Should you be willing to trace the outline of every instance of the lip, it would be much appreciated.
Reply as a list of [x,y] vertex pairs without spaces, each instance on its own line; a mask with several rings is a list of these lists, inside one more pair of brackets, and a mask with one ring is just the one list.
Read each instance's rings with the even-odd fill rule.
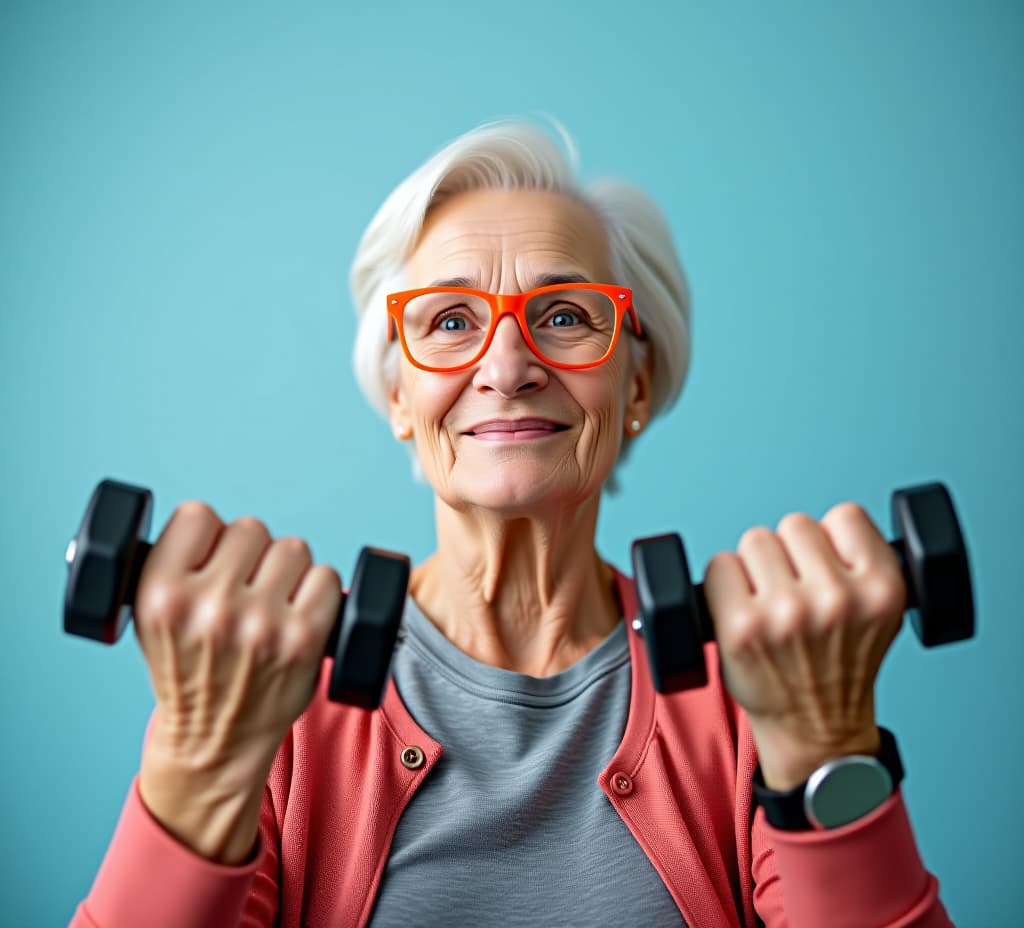
[[542,433],[553,434],[564,431],[569,428],[567,424],[544,418],[531,417],[514,419],[493,419],[481,421],[462,433],[471,436],[496,433],[510,435],[516,433]]

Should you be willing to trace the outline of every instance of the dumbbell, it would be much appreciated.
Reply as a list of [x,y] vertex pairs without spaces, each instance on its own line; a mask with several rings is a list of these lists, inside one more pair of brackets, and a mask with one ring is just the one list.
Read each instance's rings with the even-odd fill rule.
[[[65,557],[69,571],[64,610],[64,631],[70,634],[85,637],[110,645],[118,641],[130,620],[139,578],[152,545],[145,540],[150,531],[153,495],[150,490],[112,480],[103,480],[94,490],[77,536],[70,541]],[[405,555],[366,546],[359,553],[350,588],[344,597],[324,653],[334,658],[328,691],[329,699],[372,710],[381,704],[404,608],[411,563]]]
[[[900,565],[908,596],[907,606],[917,638],[927,648],[971,638],[975,632],[974,604],[968,555],[950,494],[942,483],[929,483],[894,491],[890,499],[894,539],[889,543]],[[654,685],[659,693],[670,693],[706,685],[708,681],[703,644],[714,640],[714,630],[702,584],[692,584],[684,546],[678,534],[665,534],[635,541],[631,551],[640,614],[634,621],[634,628],[643,635]]]

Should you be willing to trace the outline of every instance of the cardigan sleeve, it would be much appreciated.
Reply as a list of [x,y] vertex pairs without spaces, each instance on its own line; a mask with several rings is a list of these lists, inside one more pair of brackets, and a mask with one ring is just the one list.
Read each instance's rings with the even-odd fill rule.
[[[89,894],[77,907],[69,928],[137,928],[140,924],[155,928],[207,928],[272,928],[280,907],[280,831],[270,786],[264,786],[257,843],[251,860],[239,865],[224,865],[206,859],[169,834],[146,807],[142,799],[137,774],[132,783],[113,836]],[[288,767],[290,734],[275,760],[275,769]],[[151,715],[144,739],[148,739],[154,721]]]
[[887,928],[951,928],[952,923],[939,897],[937,879],[925,869],[920,857],[902,794],[899,788],[887,801],[867,816],[841,827],[822,831],[784,831],[769,825],[763,809],[757,809],[753,826],[754,907],[769,928],[830,925]]
[[137,928],[140,924],[158,928],[179,928],[183,925],[214,928],[271,928],[276,914],[279,859],[276,822],[268,789],[264,791],[257,846],[252,860],[239,866],[225,865],[206,860],[171,836],[145,808],[135,777],[108,850],[88,895],[79,905],[70,923],[71,928]]

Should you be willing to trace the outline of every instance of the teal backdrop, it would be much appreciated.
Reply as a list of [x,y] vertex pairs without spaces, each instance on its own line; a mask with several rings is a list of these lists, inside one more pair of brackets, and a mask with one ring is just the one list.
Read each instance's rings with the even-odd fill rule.
[[664,207],[693,289],[693,366],[680,403],[644,436],[602,512],[598,542],[604,556],[626,568],[632,538],[675,530],[683,535],[695,574],[746,530],[799,509],[818,518],[843,499],[861,502],[887,534],[891,490],[928,479],[948,482],[960,512],[974,566],[979,630],[976,640],[926,653],[906,630],[886,657],[877,686],[879,720],[897,733],[907,770],[905,793],[922,854],[957,925],[1019,926],[1024,617],[1020,602],[1024,459],[1024,248],[1024,4],[991,2],[711,4],[656,1],[229,3],[6,2],[0,5],[0,390],[3,433],[0,550],[4,616],[0,682],[3,818],[1,923],[12,926],[64,925],[91,886],[137,766],[153,693],[133,633],[112,649],[63,635],[64,551],[97,480],[111,475],[155,490],[154,534],[184,498],[207,500],[225,520],[253,513],[277,535],[298,534],[347,577],[359,546],[369,543],[424,557],[433,549],[432,494],[411,480],[407,456],[359,395],[350,366],[354,318],[347,286],[348,265],[364,226],[393,185],[449,139],[490,118],[552,113],[578,140],[583,176],[622,175],[644,188]]

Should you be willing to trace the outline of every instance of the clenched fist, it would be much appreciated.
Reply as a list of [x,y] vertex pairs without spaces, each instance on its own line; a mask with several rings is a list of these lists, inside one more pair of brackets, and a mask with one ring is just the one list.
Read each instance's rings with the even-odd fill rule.
[[862,506],[844,502],[831,509],[820,522],[800,512],[784,516],[774,533],[765,527],[754,527],[742,535],[737,553],[721,552],[710,561],[704,576],[704,589],[719,648],[723,678],[734,699],[747,710],[767,787],[785,791],[801,783],[826,760],[846,754],[878,752],[879,744],[874,701],[874,684],[884,656],[900,628],[908,594],[896,556]]
[[338,616],[342,594],[340,577],[330,566],[313,566],[310,548],[299,538],[272,539],[265,525],[253,518],[242,518],[226,526],[207,505],[191,501],[178,507],[145,562],[135,601],[135,628],[151,674],[157,705],[143,757],[139,789],[146,806],[173,834],[206,856],[223,861],[243,859],[254,841],[263,786],[281,741],[313,695],[327,639]]

